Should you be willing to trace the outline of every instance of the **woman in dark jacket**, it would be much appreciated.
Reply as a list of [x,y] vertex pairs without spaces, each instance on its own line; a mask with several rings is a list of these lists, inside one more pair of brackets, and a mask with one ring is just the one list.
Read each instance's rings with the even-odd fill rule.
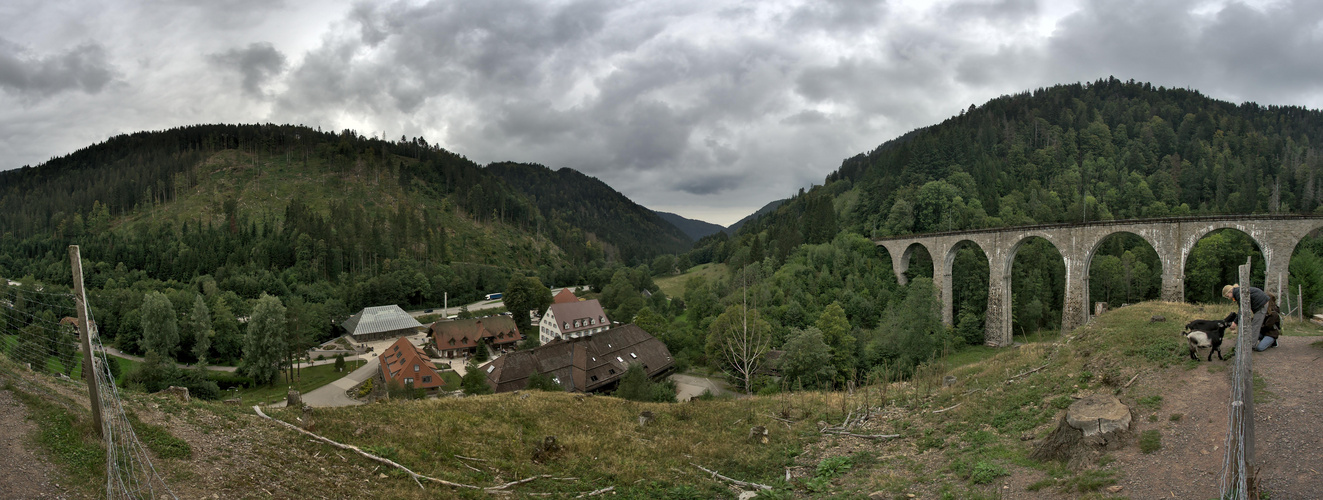
[[[1275,300],[1271,295],[1256,287],[1247,287],[1250,297],[1250,306],[1255,318],[1264,317],[1263,322],[1258,333],[1257,344],[1253,347],[1253,351],[1263,351],[1269,348],[1277,346],[1277,339],[1280,334],[1280,316],[1277,311]],[[1224,285],[1223,294],[1226,298],[1238,302],[1241,294],[1240,285]],[[1234,321],[1231,326],[1235,327]]]

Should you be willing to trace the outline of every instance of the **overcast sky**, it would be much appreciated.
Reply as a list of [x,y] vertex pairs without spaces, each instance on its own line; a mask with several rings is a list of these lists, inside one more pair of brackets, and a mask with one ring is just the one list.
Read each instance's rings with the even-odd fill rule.
[[118,134],[203,123],[295,123],[332,130],[352,128],[367,136],[418,136],[478,162],[517,161],[572,168],[597,177],[646,207],[725,225],[822,179],[844,160],[918,127],[934,124],[973,104],[1029,89],[1114,76],[1172,87],[1188,87],[1227,101],[1323,107],[1323,1],[1067,1],[681,0],[616,1],[454,0],[375,2],[248,0],[113,1],[6,0],[0,4],[0,170],[35,165]]

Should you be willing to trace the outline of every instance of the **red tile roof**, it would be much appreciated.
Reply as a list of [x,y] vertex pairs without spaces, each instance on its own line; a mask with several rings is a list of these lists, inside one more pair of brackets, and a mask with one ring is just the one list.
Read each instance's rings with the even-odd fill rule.
[[524,337],[518,331],[512,318],[501,316],[447,321],[439,321],[431,324],[429,329],[438,350],[450,350],[476,347],[478,340],[487,337],[492,345],[503,345],[520,341]]
[[[405,337],[401,337],[393,344],[385,349],[379,357],[379,367],[384,379],[388,382],[394,382],[404,386],[406,378],[412,378],[413,387],[425,389],[441,387],[445,385],[435,365],[420,347],[415,346]],[[424,381],[424,377],[429,377],[428,381]]]
[[578,302],[579,298],[572,293],[569,288],[564,288],[553,297],[553,303],[556,304]]

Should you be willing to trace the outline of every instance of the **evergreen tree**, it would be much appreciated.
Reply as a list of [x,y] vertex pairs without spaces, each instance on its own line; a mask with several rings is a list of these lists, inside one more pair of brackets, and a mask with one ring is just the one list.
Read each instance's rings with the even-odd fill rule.
[[179,342],[178,324],[174,307],[166,295],[159,292],[149,292],[144,297],[142,308],[141,324],[143,333],[143,342],[145,350],[149,352],[155,351],[166,359],[172,359]]
[[269,385],[274,383],[278,375],[285,352],[285,308],[278,298],[263,293],[255,307],[248,323],[247,336],[241,368],[258,385]]
[[215,334],[212,348],[217,362],[228,364],[236,361],[242,356],[245,343],[237,320],[224,300],[217,300],[211,312]]
[[461,388],[465,394],[472,395],[491,394],[493,391],[487,380],[485,371],[480,368],[477,362],[470,362],[466,367],[466,373],[461,379]]
[[201,295],[197,295],[191,312],[188,318],[188,329],[194,337],[193,354],[200,364],[208,358],[213,336],[215,335],[210,314],[205,301]]

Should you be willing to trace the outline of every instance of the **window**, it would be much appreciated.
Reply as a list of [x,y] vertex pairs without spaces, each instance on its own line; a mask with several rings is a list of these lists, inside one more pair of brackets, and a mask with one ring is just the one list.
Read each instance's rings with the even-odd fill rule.
[[631,352],[630,355],[632,359],[636,359],[639,357],[636,354]]
[[404,381],[405,385],[412,385],[414,381],[414,379],[412,378],[405,378]]
[[600,322],[604,322],[604,317],[599,315],[599,317],[598,321]]
[[494,370],[494,365],[492,365],[487,368],[486,372],[489,374]]
[[562,327],[562,329],[568,329],[569,327],[569,323],[567,322],[563,322]]
[[609,374],[613,374],[612,375],[616,373],[614,369],[609,369]]
[[624,363],[623,359],[619,356],[615,357],[617,358],[618,362]]
[[412,370],[416,373],[420,371],[420,365],[416,364],[413,367],[414,370]]
[[427,383],[431,383],[431,376],[423,376],[422,378],[422,382],[426,384]]
[[590,380],[594,382],[598,381],[598,377],[594,375],[592,376],[590,376]]

